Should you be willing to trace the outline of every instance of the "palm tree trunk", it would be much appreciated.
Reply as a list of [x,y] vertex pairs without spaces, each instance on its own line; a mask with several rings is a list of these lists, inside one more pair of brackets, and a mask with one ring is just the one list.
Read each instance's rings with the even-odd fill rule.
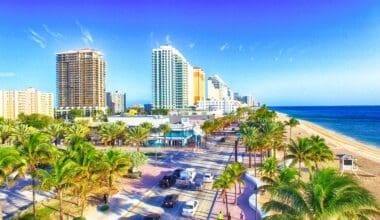
[[301,172],[301,160],[299,160],[299,175],[298,179],[300,182]]
[[283,158],[284,169],[286,166],[286,158],[285,160],[286,156],[287,147],[285,144],[284,148],[284,152],[282,153],[284,153]]
[[81,197],[82,201],[81,202],[81,217],[83,217],[84,211],[86,204],[87,198],[86,200],[87,196],[86,194],[87,188],[84,186],[82,190],[83,190]]
[[260,160],[261,166],[263,163],[263,149],[261,147],[261,151]]
[[249,151],[249,168],[253,167],[252,166],[252,163],[251,165],[252,162],[251,163],[252,160],[252,153],[253,152]]
[[228,202],[228,198],[227,191],[225,191],[226,205],[227,217],[229,215]]
[[63,220],[63,209],[62,204],[63,200],[62,196],[63,198],[63,190],[58,190],[57,192],[59,195],[59,208],[60,216],[60,220]]
[[37,219],[36,206],[36,199],[35,184],[35,179],[32,173],[32,192],[33,208],[33,213],[34,219]]
[[241,187],[241,183],[239,181],[239,194],[242,194]]
[[256,165],[256,150],[254,153],[254,156],[255,154],[253,162],[254,166],[254,172],[255,178],[257,176]]
[[236,206],[237,203],[237,190],[236,183],[234,183],[235,197],[234,201],[235,200],[234,202]]

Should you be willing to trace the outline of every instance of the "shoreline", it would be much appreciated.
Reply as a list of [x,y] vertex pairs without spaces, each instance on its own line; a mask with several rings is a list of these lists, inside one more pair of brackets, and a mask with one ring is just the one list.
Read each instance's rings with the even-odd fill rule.
[[[329,128],[324,127],[313,122],[296,118],[301,123],[293,130],[297,130],[298,126],[304,130],[307,130],[306,133],[313,133],[322,137],[326,140],[327,143],[332,142],[329,144],[335,145],[335,148],[341,148],[346,149],[350,151],[354,151],[361,156],[371,160],[378,163],[378,159],[380,158],[380,148],[370,144],[364,143],[356,139],[344,134],[338,132]],[[291,117],[284,113],[276,111],[278,118],[282,121],[286,120]],[[301,136],[299,135],[294,135],[293,138],[296,136]],[[363,150],[361,151],[355,151],[357,150]]]
[[[378,199],[380,200],[380,148],[377,148],[371,145],[367,145],[345,135],[340,134],[327,128],[320,126],[308,121],[296,119],[301,123],[292,129],[292,139],[294,140],[298,137],[309,137],[312,135],[318,135],[325,139],[326,143],[335,155],[342,154],[352,155],[357,160],[356,163],[359,167],[358,171],[354,173],[348,172],[346,173],[356,176],[360,184],[374,195]],[[324,163],[323,167],[336,167],[339,171],[339,160],[335,157],[334,161]],[[278,120],[283,121],[287,121],[290,117],[283,113],[276,111]],[[287,126],[286,130],[286,134],[289,135],[289,129]]]

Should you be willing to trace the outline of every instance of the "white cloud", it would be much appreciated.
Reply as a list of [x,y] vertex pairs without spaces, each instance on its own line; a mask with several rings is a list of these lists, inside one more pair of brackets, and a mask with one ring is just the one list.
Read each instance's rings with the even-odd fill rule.
[[0,78],[7,78],[14,77],[17,75],[13,72],[0,72]]
[[47,25],[43,24],[43,26],[45,30],[49,35],[55,39],[59,39],[64,37],[63,36],[61,33],[52,31]]
[[46,40],[39,34],[32,29],[30,27],[28,31],[29,32],[30,36],[29,34],[30,39],[34,41],[36,43],[42,48],[46,48],[47,44],[46,45]]
[[84,28],[77,20],[76,23],[77,25],[80,29],[82,34],[82,38],[83,42],[87,45],[91,45],[89,44],[93,43],[93,38],[91,34],[88,29]]
[[172,44],[171,36],[168,34],[165,36],[165,40],[166,44]]
[[224,51],[224,50],[229,48],[229,44],[227,43],[224,44],[220,47],[220,51]]
[[187,46],[192,49],[193,48],[195,47],[195,43],[191,43]]

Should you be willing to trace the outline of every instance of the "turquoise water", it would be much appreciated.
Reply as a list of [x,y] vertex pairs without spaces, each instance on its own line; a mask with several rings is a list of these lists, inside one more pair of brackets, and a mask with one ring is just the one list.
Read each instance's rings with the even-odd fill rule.
[[375,146],[380,148],[380,106],[317,106],[313,107],[310,106],[306,107],[270,107],[270,109],[287,114],[293,117],[309,121],[342,134],[353,138],[361,142]]

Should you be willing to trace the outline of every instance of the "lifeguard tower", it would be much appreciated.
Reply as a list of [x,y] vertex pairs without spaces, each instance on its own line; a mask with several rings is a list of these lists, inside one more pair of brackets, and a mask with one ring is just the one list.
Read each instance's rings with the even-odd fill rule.
[[352,156],[353,155],[349,155],[341,154],[343,155],[338,155],[338,156],[340,160],[340,168],[341,174],[348,171],[353,173],[357,176],[358,176],[357,173],[359,169],[356,163],[357,159]]

